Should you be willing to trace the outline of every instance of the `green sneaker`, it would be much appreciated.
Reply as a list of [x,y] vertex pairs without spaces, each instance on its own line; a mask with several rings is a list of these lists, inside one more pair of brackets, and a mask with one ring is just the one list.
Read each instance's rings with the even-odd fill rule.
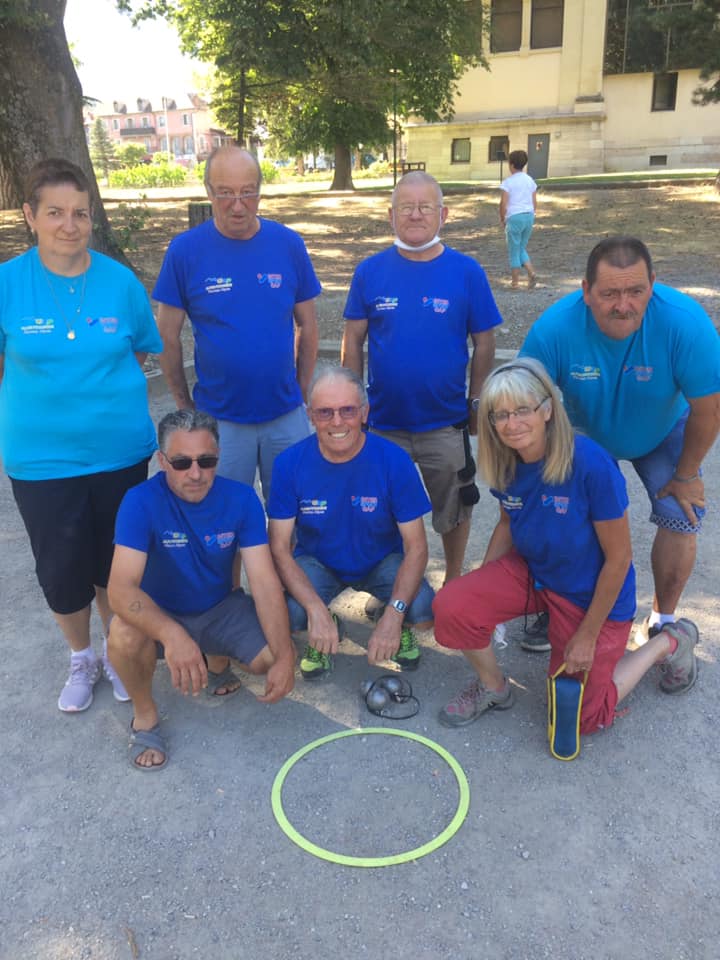
[[414,634],[412,630],[406,626],[402,628],[399,650],[391,659],[400,665],[403,670],[416,670],[419,664],[421,652]]
[[300,670],[304,679],[314,679],[332,671],[332,658],[328,655],[322,653],[312,646],[308,644],[300,661]]

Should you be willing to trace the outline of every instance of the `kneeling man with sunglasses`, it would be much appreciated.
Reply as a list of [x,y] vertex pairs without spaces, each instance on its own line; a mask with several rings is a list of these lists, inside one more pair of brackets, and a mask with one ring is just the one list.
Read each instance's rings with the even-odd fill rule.
[[309,415],[317,433],[285,450],[275,459],[268,510],[270,545],[278,572],[286,589],[292,631],[308,630],[308,644],[299,667],[307,680],[329,672],[339,641],[338,624],[327,604],[348,587],[372,594],[383,608],[368,643],[368,660],[373,664],[391,658],[404,669],[416,668],[421,654],[412,627],[431,627],[433,591],[424,578],[428,552],[423,516],[430,511],[430,503],[417,471],[408,454],[396,444],[363,430],[369,412],[364,384],[351,369],[328,365],[316,372],[308,393]]
[[[160,472],[127,492],[117,514],[114,559],[107,590],[114,615],[108,636],[108,653],[134,704],[128,758],[137,770],[155,771],[167,764],[168,748],[160,729],[158,710],[152,695],[152,682],[157,656],[165,656],[174,686],[185,694],[230,697],[241,685],[230,667],[231,656],[249,673],[266,675],[265,693],[258,700],[275,703],[293,688],[295,656],[282,589],[269,552],[263,509],[252,487],[215,475],[218,461],[218,428],[215,419],[196,410],[186,409],[167,414],[158,425]],[[233,588],[233,564],[240,553],[252,596]]]

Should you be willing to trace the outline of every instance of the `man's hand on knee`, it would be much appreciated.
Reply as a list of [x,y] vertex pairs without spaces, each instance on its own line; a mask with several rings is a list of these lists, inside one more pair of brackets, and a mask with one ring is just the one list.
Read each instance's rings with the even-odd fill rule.
[[685,514],[688,520],[694,527],[699,522],[694,508],[705,508],[704,482],[699,476],[691,480],[677,480],[673,478],[657,493],[657,498],[661,499],[669,496],[673,496]]
[[165,651],[165,659],[171,674],[173,686],[184,694],[192,693],[196,697],[207,685],[207,669],[203,655],[197,644],[182,627],[178,625],[178,629],[170,639],[162,638]]

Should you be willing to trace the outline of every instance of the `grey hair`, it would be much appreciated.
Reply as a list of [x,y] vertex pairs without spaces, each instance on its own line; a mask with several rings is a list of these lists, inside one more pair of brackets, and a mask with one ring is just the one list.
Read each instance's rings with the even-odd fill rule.
[[402,176],[393,190],[391,203],[394,208],[398,191],[402,186],[411,186],[417,184],[432,185],[437,192],[439,204],[443,204],[443,195],[442,190],[437,180],[431,175],[423,171],[410,171]]
[[331,363],[322,363],[317,366],[313,375],[308,391],[308,406],[310,406],[313,394],[319,383],[327,381],[334,382],[339,381],[351,384],[356,388],[360,406],[367,406],[367,391],[361,378],[352,369]]
[[547,483],[558,484],[566,480],[572,469],[574,454],[574,432],[564,408],[559,390],[541,363],[536,359],[524,356],[496,368],[487,378],[481,390],[477,418],[478,462],[481,474],[489,486],[504,492],[514,478],[518,458],[513,450],[503,443],[496,429],[488,418],[498,401],[513,407],[532,402],[536,405],[552,402],[551,415],[546,425],[546,444],[542,477]]
[[219,445],[219,433],[217,421],[210,415],[195,409],[179,409],[166,414],[158,424],[158,441],[161,452],[166,453],[170,437],[174,432],[181,431],[189,432],[206,431],[212,435],[217,445]]
[[210,186],[210,176],[212,163],[216,156],[222,152],[238,151],[246,156],[252,161],[255,166],[257,174],[257,185],[259,190],[262,183],[262,170],[259,162],[256,156],[249,151],[235,144],[224,144],[213,149],[206,160],[204,170],[204,185],[207,190]]

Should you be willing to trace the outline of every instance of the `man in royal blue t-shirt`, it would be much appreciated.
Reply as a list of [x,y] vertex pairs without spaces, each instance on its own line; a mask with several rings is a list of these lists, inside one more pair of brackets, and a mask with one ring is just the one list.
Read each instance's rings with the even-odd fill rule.
[[327,604],[347,587],[368,592],[386,607],[374,628],[367,647],[370,664],[393,658],[404,670],[417,667],[421,653],[410,625],[423,629],[431,626],[433,591],[423,578],[428,556],[423,516],[431,506],[412,460],[397,445],[362,430],[367,416],[367,399],[362,381],[349,369],[330,365],[316,373],[307,402],[316,433],[285,451],[276,459],[268,508],[270,545],[275,563],[286,590],[292,631],[308,630],[308,646],[299,666],[305,679],[327,673],[339,642],[338,629]]
[[[161,472],[128,491],[121,504],[116,521],[115,550],[108,588],[113,613],[108,640],[109,655],[133,702],[129,758],[134,769],[154,772],[166,764],[168,753],[152,691],[152,679],[158,653],[166,659],[174,687],[197,696],[204,688],[211,698],[229,697],[239,689],[240,681],[230,668],[230,657],[239,661],[247,672],[267,676],[263,702],[276,702],[293,688],[295,657],[282,590],[268,546],[263,509],[252,487],[215,475],[218,461],[218,431],[215,419],[196,410],[179,410],[164,417],[158,428]],[[252,597],[232,588],[234,560],[241,555]]]
[[[431,501],[433,528],[441,535],[446,563],[445,581],[461,575],[473,506],[478,498],[469,433],[475,433],[472,400],[477,397],[495,358],[495,329],[502,321],[485,273],[477,261],[442,244],[439,234],[448,214],[438,182],[426,172],[412,171],[401,178],[393,193],[390,220],[395,237],[393,246],[362,261],[355,271],[344,312],[343,364],[363,376],[363,342],[368,341],[369,424],[372,431],[402,446],[419,467]],[[465,387],[470,358],[469,390]],[[468,337],[472,343],[471,359],[468,350]]]
[[[152,296],[159,302],[158,325],[164,344],[161,366],[178,409],[195,406],[219,420],[222,475],[252,485],[258,467],[264,496],[268,497],[273,462],[277,453],[310,433],[303,402],[316,359],[318,336],[315,299],[321,290],[301,236],[284,225],[258,216],[262,172],[255,156],[235,145],[215,149],[205,164],[205,185],[212,204],[213,218],[175,237],[169,246]],[[183,364],[181,333],[186,314],[193,327],[196,382],[191,399]]]

